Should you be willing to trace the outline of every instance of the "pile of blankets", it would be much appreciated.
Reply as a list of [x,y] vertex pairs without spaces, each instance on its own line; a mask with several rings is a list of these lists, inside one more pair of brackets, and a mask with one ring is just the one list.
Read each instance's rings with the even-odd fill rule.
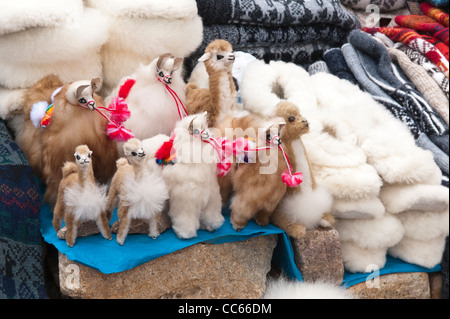
[[202,17],[204,28],[202,43],[185,64],[187,73],[193,69],[208,43],[218,38],[225,39],[231,43],[235,51],[244,51],[266,61],[279,60],[301,64],[307,64],[320,59],[324,51],[329,48],[343,44],[346,40],[349,31],[360,26],[357,18],[342,7],[339,0],[307,1],[292,0],[288,1],[275,0],[271,1],[259,0],[229,0],[219,1],[197,0],[198,14]]

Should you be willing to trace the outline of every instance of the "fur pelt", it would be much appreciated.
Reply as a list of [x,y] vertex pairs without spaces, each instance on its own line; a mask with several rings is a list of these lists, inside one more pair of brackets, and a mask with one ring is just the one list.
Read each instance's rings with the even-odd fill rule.
[[[21,4],[19,12],[14,16],[19,17],[14,22],[15,27],[24,31],[5,34],[0,36],[0,85],[10,89],[23,88],[28,88],[43,77],[50,73],[58,75],[63,82],[70,82],[86,78],[102,77],[102,66],[100,52],[100,47],[108,40],[108,18],[97,10],[82,8],[82,1],[68,1],[61,5],[51,6],[52,2],[39,3],[40,10],[46,8],[47,12],[40,15],[34,10]],[[2,14],[6,12],[2,10]],[[45,25],[48,21],[49,25]]]
[[[177,103],[174,98],[166,89],[165,84],[161,83],[158,79],[162,80],[170,76],[171,82],[167,84],[174,90],[182,102],[185,103],[185,83],[181,76],[182,58],[176,58],[170,54],[164,54],[154,59],[148,66],[141,65],[134,73],[129,76],[125,77],[112,93],[105,101],[109,103],[112,98],[119,95],[120,89],[127,79],[133,79],[135,82],[125,99],[131,114],[129,118],[123,123],[124,127],[132,131],[135,137],[141,140],[151,137],[158,134],[164,134],[169,135],[175,127],[176,123],[180,118],[177,108]],[[158,75],[162,72],[163,76]]]
[[100,93],[104,96],[108,96],[111,92],[120,82],[122,78],[134,72],[141,64],[148,65],[154,59],[165,52],[169,52],[178,57],[185,57],[192,53],[202,42],[203,28],[202,20],[197,13],[197,6],[195,0],[184,0],[171,3],[149,0],[114,1],[114,6],[108,1],[89,0],[85,2],[86,6],[91,7],[107,15],[110,19],[109,38],[101,49],[104,84]]
[[302,282],[288,279],[281,275],[279,278],[270,278],[266,284],[266,291],[262,298],[265,299],[356,299],[349,291],[344,288],[332,283],[319,281],[315,282]]
[[176,154],[176,164],[165,166],[161,171],[169,191],[169,213],[174,231],[179,238],[189,238],[196,237],[198,228],[213,231],[217,229],[225,222],[222,213],[222,203],[219,185],[217,179],[217,158],[213,147],[201,140],[200,136],[193,136],[189,131],[192,126],[202,131],[208,128],[205,114],[187,116],[178,122],[174,131],[175,136],[173,144]]
[[[106,128],[107,120],[97,113],[69,102],[67,98],[68,94],[75,94],[76,88],[70,84],[64,84],[56,75],[49,75],[39,81],[25,92],[23,99],[24,103],[22,110],[25,121],[23,129],[16,137],[16,142],[24,152],[34,172],[47,187],[43,199],[54,206],[58,187],[61,177],[61,168],[64,163],[73,159],[73,151],[77,145],[86,144],[93,152],[93,168],[95,176],[101,183],[107,183],[115,171],[115,162],[118,156],[116,146],[106,135]],[[30,113],[35,103],[46,100],[50,105],[52,92],[61,87],[60,91],[54,97],[54,111],[50,124],[46,128],[35,127],[30,118]],[[94,92],[95,90],[89,81],[76,82],[76,87],[85,86],[85,93],[89,90],[93,95],[97,107],[104,106],[102,98]]]

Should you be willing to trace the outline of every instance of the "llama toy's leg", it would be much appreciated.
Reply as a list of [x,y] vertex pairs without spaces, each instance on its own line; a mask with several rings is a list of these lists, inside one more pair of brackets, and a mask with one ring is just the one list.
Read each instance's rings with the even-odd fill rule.
[[160,234],[158,230],[157,220],[156,216],[154,216],[150,218],[148,222],[149,222],[149,231],[148,235],[154,239],[156,239]]
[[231,213],[230,219],[233,227],[236,231],[239,231],[245,227],[250,219],[254,216],[255,212],[254,213],[254,208],[250,206],[240,194],[235,194],[232,200],[230,205]]
[[221,227],[224,222],[224,218],[222,214],[222,201],[220,195],[220,191],[219,193],[212,195],[201,215],[200,222],[201,228],[211,232]]
[[58,196],[58,201],[56,203],[53,213],[53,226],[56,232],[60,229],[62,225],[62,221],[64,217],[64,208],[61,201],[59,199],[60,199]]
[[200,226],[199,218],[200,212],[200,208],[198,203],[194,201],[180,203],[175,200],[170,200],[170,206],[169,215],[171,219],[172,223],[172,227],[174,231],[179,238],[189,239],[197,236],[197,231]]
[[284,230],[291,237],[299,239],[303,238],[306,233],[306,226],[298,222],[294,221],[290,218],[283,212],[277,209],[278,210],[275,210],[271,217],[271,222],[276,226]]
[[260,210],[255,216],[254,219],[257,224],[261,226],[265,226],[269,223],[271,214],[272,213],[268,211],[263,209],[264,210]]
[[108,215],[107,217],[108,213],[106,210],[104,213],[103,211],[97,220],[96,223],[103,237],[109,240],[111,240],[112,239],[111,234],[111,230],[109,224]]
[[67,230],[66,235],[66,242],[69,247],[73,247],[75,243],[77,235],[77,225],[78,227],[77,221],[72,213],[67,213],[65,217],[65,221]]
[[130,224],[129,216],[128,215],[128,207],[124,206],[120,203],[119,202],[118,212],[117,210],[119,221],[119,226],[117,234],[117,242],[122,246],[127,236]]

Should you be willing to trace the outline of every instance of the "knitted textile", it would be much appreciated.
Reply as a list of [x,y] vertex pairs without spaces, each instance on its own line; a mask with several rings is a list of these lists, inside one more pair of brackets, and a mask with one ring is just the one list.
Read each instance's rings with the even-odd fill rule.
[[437,113],[439,113],[448,126],[449,123],[449,100],[439,86],[431,77],[424,68],[419,65],[412,62],[404,52],[398,49],[392,48],[387,48],[388,51],[392,60],[396,61],[410,81],[412,82],[417,89],[430,104]]
[[17,299],[35,299],[48,298],[45,289],[44,272],[42,264],[43,258],[40,229],[40,193],[36,180],[24,154],[14,142],[2,120],[0,120],[0,298]]
[[441,40],[448,45],[449,43],[449,29],[432,18],[426,15],[399,15],[395,17],[395,22],[401,27],[413,29],[420,32],[427,32],[437,38]]
[[360,10],[364,10],[370,5],[376,5],[380,10],[380,12],[385,12],[400,9],[406,6],[406,0],[341,0],[342,4],[351,8]]
[[411,61],[423,67],[444,92],[449,99],[449,79],[438,69],[436,65],[432,62],[420,52],[400,43],[395,45],[395,48],[397,48],[405,53]]
[[326,51],[323,56],[324,61],[327,63],[328,68],[332,74],[342,79],[345,79],[349,81],[354,84],[358,84],[358,83],[354,76],[348,67],[344,57],[340,48],[333,48]]
[[432,18],[444,26],[449,27],[449,14],[442,10],[442,9],[431,6],[428,2],[424,2],[420,4],[420,8],[423,13],[428,16]]
[[407,45],[413,49],[421,52],[441,70],[445,74],[448,79],[449,75],[449,62],[441,52],[432,44],[426,40],[419,34],[415,31],[411,29],[402,28],[363,28],[362,30],[371,34],[378,32],[383,33],[395,42],[401,42]]
[[197,0],[198,12],[203,21],[203,25],[224,24],[242,24],[262,26],[266,27],[277,26],[287,26],[306,25],[314,23],[326,23],[335,25],[347,29],[359,28],[359,22],[354,16],[342,7],[339,0],[303,1],[305,0],[273,0],[269,1],[263,0],[223,0],[219,1],[203,0]]

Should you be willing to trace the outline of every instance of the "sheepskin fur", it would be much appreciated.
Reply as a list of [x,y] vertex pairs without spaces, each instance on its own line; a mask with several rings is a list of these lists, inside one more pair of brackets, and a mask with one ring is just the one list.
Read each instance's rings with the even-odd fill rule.
[[208,111],[208,125],[211,127],[216,127],[225,114],[229,114],[237,110],[237,92],[232,73],[233,64],[235,59],[231,45],[227,40],[217,39],[212,42],[206,47],[204,55],[198,60],[204,63],[209,77],[209,83],[208,88],[199,88],[198,85],[192,82],[187,84],[186,89],[186,107],[189,114],[193,114],[200,113],[204,111]]
[[266,284],[266,291],[262,298],[265,299],[356,299],[348,290],[334,284],[326,282],[303,282],[290,280],[283,276],[278,277],[280,278],[270,278]]
[[195,0],[184,0],[173,2],[163,2],[156,0],[143,0],[117,1],[89,0],[84,2],[87,7],[95,8],[109,17],[109,38],[102,47],[100,52],[102,60],[104,84],[100,93],[107,97],[120,82],[122,78],[134,72],[141,64],[148,65],[154,59],[165,52],[169,52],[178,57],[187,57],[201,44],[203,37],[203,26],[201,18],[197,15],[197,5]]
[[202,131],[208,129],[206,114],[187,116],[178,122],[174,131],[175,136],[173,144],[176,154],[176,164],[165,166],[161,172],[167,185],[170,196],[169,202],[170,208],[169,213],[174,231],[179,238],[192,238],[197,236],[197,229],[204,229],[212,232],[222,226],[224,219],[222,215],[222,203],[219,185],[217,179],[217,158],[213,147],[196,136],[190,134],[190,128],[194,127]]
[[[112,93],[105,101],[109,103],[113,96],[117,96],[122,85],[128,79],[132,79],[136,81],[125,99],[131,114],[129,118],[123,123],[124,127],[132,131],[135,137],[141,140],[160,134],[170,135],[175,126],[176,122],[180,119],[175,101],[171,94],[166,90],[165,85],[157,79],[163,80],[164,76],[169,76],[171,81],[169,85],[177,94],[183,103],[185,102],[185,83],[181,76],[182,58],[177,58],[170,54],[164,54],[154,59],[148,66],[141,65],[132,75],[125,77]],[[163,76],[158,75],[162,72]]]
[[[21,28],[27,28],[23,31],[5,34],[0,37],[0,85],[12,89],[30,87],[39,80],[50,73],[58,75],[63,82],[70,82],[87,78],[102,77],[102,67],[100,49],[108,38],[108,18],[97,10],[80,8],[82,1],[68,1],[53,7],[57,12],[53,15],[49,13],[53,11],[44,4],[40,8],[49,8],[48,12],[38,17],[33,9],[22,5],[20,14],[16,13],[24,23],[16,23]],[[45,20],[52,24],[45,28],[41,22]],[[58,23],[65,20],[64,24]]]
[[65,219],[65,225],[67,229],[66,238],[67,245],[71,247],[74,245],[77,235],[77,228],[81,220],[86,221],[91,220],[95,221],[103,237],[107,239],[111,239],[111,232],[106,208],[107,196],[106,198],[107,189],[105,185],[101,186],[95,181],[92,165],[92,153],[86,145],[81,145],[75,148],[75,162],[66,162],[62,168],[62,178],[58,188],[57,198],[54,210],[53,223],[56,232],[60,229],[62,220]]
[[160,233],[156,224],[156,219],[157,215],[163,213],[169,194],[165,183],[161,176],[158,172],[151,172],[146,163],[146,154],[139,139],[131,138],[123,145],[125,158],[121,158],[116,162],[117,170],[112,180],[108,196],[107,210],[112,211],[118,202],[118,207],[117,211],[118,219],[117,243],[123,245],[128,233],[132,220],[137,219],[141,219],[147,221],[149,225],[148,235],[154,238],[158,237]]
[[[79,145],[86,144],[93,153],[93,167],[95,178],[101,183],[107,183],[115,171],[115,162],[118,157],[115,143],[108,138],[106,134],[107,120],[97,113],[69,102],[67,97],[74,97],[80,87],[84,87],[80,94],[88,92],[90,96],[89,100],[94,99],[97,107],[104,106],[102,98],[95,93],[96,87],[92,87],[98,82],[86,81],[64,84],[56,75],[49,75],[39,81],[25,92],[23,99],[24,103],[22,110],[25,121],[23,128],[16,137],[16,142],[24,152],[34,172],[47,187],[44,196],[44,201],[48,202],[53,207],[56,201],[58,186],[62,176],[61,169],[64,163],[73,159],[73,150]],[[45,101],[50,105],[52,93],[61,87],[60,91],[54,97],[54,112],[50,124],[45,128],[35,127],[30,118],[30,113],[35,103]]]

